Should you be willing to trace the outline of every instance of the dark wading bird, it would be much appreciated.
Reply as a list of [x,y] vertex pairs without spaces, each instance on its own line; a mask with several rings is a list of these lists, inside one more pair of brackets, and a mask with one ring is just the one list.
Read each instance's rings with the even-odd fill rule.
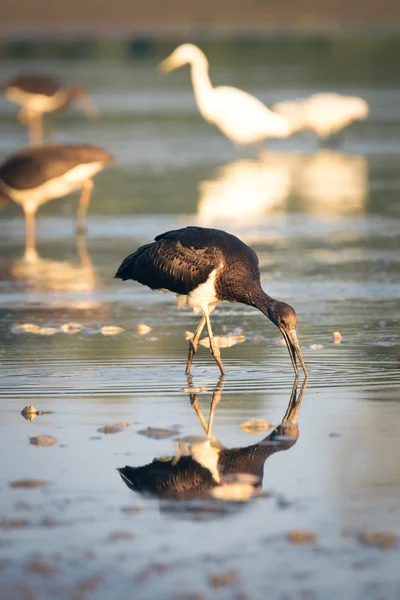
[[65,86],[59,81],[50,77],[37,75],[24,75],[12,79],[3,86],[3,95],[9,101],[22,107],[17,117],[20,122],[28,127],[30,144],[35,145],[43,143],[43,114],[50,112],[60,112],[66,110],[75,101],[81,108],[87,117],[94,117],[98,115],[98,109],[80,84]]
[[220,230],[197,227],[186,228],[167,232],[156,237],[154,242],[140,247],[135,252],[124,259],[115,276],[123,280],[132,279],[155,290],[172,292],[178,295],[178,308],[186,304],[196,309],[201,309],[203,315],[193,337],[190,341],[186,372],[190,372],[193,357],[196,352],[203,328],[207,324],[210,343],[210,350],[216,361],[222,374],[225,373],[220,354],[213,337],[210,319],[210,315],[217,305],[223,301],[242,303],[257,308],[279,328],[285,340],[296,376],[298,372],[296,361],[296,354],[299,359],[305,376],[308,376],[296,335],[296,313],[290,305],[276,300],[267,295],[261,287],[258,257],[252,249],[235,236]]
[[108,164],[114,161],[111,154],[99,147],[88,145],[47,145],[40,147],[23,149],[16,154],[8,158],[0,167],[0,194],[9,198],[22,206],[25,214],[26,228],[26,249],[35,248],[35,214],[39,207],[49,201],[66,195],[75,190],[82,189],[77,214],[77,227],[83,229],[86,214],[89,204],[93,187],[92,178]]
[[[210,492],[235,479],[246,482],[246,475],[256,491],[261,488],[264,472],[264,463],[272,455],[278,452],[290,449],[296,442],[299,436],[298,419],[300,408],[306,385],[305,380],[297,398],[297,380],[293,387],[286,412],[280,424],[268,435],[256,444],[239,448],[226,448],[210,433],[210,421],[208,427],[200,408],[197,395],[191,393],[191,402],[209,439],[201,441],[199,440],[188,446],[182,441],[175,456],[156,458],[149,464],[138,467],[127,466],[117,469],[125,483],[134,492],[158,496],[161,499],[169,499],[186,501],[210,498]],[[210,419],[214,416],[215,407],[221,396],[222,386],[220,382],[211,398]]]

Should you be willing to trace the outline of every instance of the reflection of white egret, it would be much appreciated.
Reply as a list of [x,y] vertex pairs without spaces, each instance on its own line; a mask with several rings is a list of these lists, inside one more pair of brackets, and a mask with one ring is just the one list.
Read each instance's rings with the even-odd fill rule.
[[98,110],[91,99],[80,85],[75,84],[65,87],[57,80],[50,77],[38,75],[24,75],[12,79],[5,84],[3,88],[4,97],[11,102],[18,104],[23,107],[18,114],[18,120],[29,128],[30,144],[41,144],[43,140],[43,113],[60,111],[68,108],[71,103],[75,100],[81,107],[86,116],[91,117],[97,116]]
[[294,191],[300,196],[305,210],[331,216],[339,216],[348,212],[359,212],[363,210],[368,188],[368,172],[366,158],[360,155],[350,155],[327,150],[323,150],[313,155],[305,157],[293,180]]
[[367,118],[369,110],[368,103],[362,98],[350,96],[346,96],[334,93],[317,93],[306,98],[302,98],[291,101],[283,101],[273,105],[274,110],[288,119],[292,127],[292,131],[304,129],[313,129],[320,137],[325,138],[337,133],[355,120],[362,120]]
[[202,181],[199,185],[199,200],[197,212],[200,220],[203,224],[212,223],[214,219],[231,219],[250,220],[280,206],[289,193],[291,184],[291,170],[294,158],[289,154],[279,154],[265,154],[262,161],[244,160],[238,160],[220,167],[213,178]]
[[186,64],[190,64],[192,80],[197,105],[201,114],[205,120],[216,125],[229,140],[238,145],[257,144],[270,137],[288,137],[291,132],[291,127],[286,119],[270,110],[259,100],[253,96],[239,89],[225,86],[213,87],[208,74],[209,64],[204,54],[197,46],[190,44],[182,44],[172,54],[160,63],[160,69],[164,72],[168,72]]

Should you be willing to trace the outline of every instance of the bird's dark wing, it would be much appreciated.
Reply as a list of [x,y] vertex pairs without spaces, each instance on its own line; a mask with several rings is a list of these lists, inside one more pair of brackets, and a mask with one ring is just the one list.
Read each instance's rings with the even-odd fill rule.
[[183,238],[179,240],[178,232],[170,232],[157,237],[155,242],[141,247],[134,253],[126,258],[119,268],[115,277],[125,280],[133,279],[153,289],[166,289],[175,293],[184,295],[188,294],[194,289],[207,280],[211,272],[221,264],[221,257],[219,249],[204,242],[190,245],[190,240]]
[[100,162],[107,163],[113,160],[112,155],[101,148],[89,145],[70,146],[66,145],[47,145],[37,148],[27,148],[8,158],[0,167],[0,180],[10,187],[21,190],[34,188],[53,178],[59,177],[78,165],[94,162]]
[[139,467],[134,467],[126,466],[118,470],[126,485],[131,489],[140,493],[148,493],[156,495],[162,498],[173,498],[188,499],[198,497],[205,491],[215,486],[216,484],[209,470],[198,463],[189,456],[183,456],[175,463],[172,459],[168,460],[155,459],[149,464]]
[[49,77],[37,75],[24,75],[12,79],[5,84],[2,91],[6,92],[8,88],[14,87],[19,89],[24,92],[32,94],[41,94],[50,97],[60,90],[62,86],[58,80]]

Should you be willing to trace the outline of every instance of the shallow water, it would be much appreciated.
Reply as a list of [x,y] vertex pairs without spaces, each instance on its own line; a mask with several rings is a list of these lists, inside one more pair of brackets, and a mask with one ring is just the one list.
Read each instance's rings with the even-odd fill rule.
[[[37,224],[37,259],[33,265],[24,260],[24,225],[18,206],[5,206],[0,215],[1,438],[0,581],[7,598],[56,598],[124,598],[134,590],[134,598],[338,598],[399,598],[399,545],[386,551],[360,543],[359,534],[368,531],[399,534],[399,346],[400,220],[398,158],[400,151],[400,94],[397,80],[354,68],[354,79],[331,76],[330,86],[339,92],[360,94],[371,103],[371,118],[346,130],[337,149],[320,149],[309,133],[271,144],[260,162],[236,156],[228,141],[198,117],[186,70],[161,78],[154,69],[162,55],[137,61],[94,61],[86,65],[72,61],[31,61],[30,69],[84,79],[102,113],[98,120],[87,122],[76,112],[54,120],[59,142],[89,141],[109,147],[119,162],[97,177],[86,238],[74,239],[75,196],[41,207]],[[177,312],[173,296],[155,294],[137,284],[112,279],[123,257],[161,232],[188,224],[211,225],[228,229],[253,246],[259,255],[264,288],[270,295],[291,302],[298,312],[300,341],[310,376],[299,410],[298,427],[276,441],[280,451],[266,458],[262,494],[240,504],[206,499],[188,501],[142,496],[129,490],[115,468],[146,465],[156,457],[175,454],[177,437],[205,435],[191,403],[184,369],[187,351],[185,331],[194,331],[198,318],[187,311]],[[226,448],[244,447],[264,439],[267,433],[249,434],[239,428],[248,419],[266,419],[278,426],[284,417],[292,393],[293,372],[286,349],[279,345],[279,332],[259,312],[240,305],[223,304],[212,314],[215,334],[242,333],[247,341],[221,351],[227,374],[214,418],[213,433]],[[268,68],[242,54],[239,66],[216,51],[211,71],[212,81],[243,86],[269,103],[327,87],[323,64],[297,65],[272,60]],[[220,374],[207,349],[200,347],[191,373],[205,417]],[[1,103],[0,118],[4,130],[0,150],[6,154],[25,141],[25,133],[13,120],[11,106]],[[291,545],[286,538],[289,531],[306,529],[317,534],[311,545]],[[169,428],[178,426],[171,438],[153,439],[137,433],[148,427]],[[46,487],[26,490],[9,487],[12,481],[29,478],[46,481]],[[38,448],[29,444],[29,435],[55,435],[57,446]],[[18,323],[58,329],[52,336],[17,331]],[[28,403],[48,413],[26,422],[20,412]],[[26,62],[3,61],[5,77],[25,69]],[[129,422],[119,433],[106,435],[96,431],[107,424]],[[60,326],[73,321],[83,326],[76,334],[61,333]],[[103,325],[121,326],[123,332],[109,337],[100,333]],[[211,576],[232,572],[221,588]],[[334,345],[331,332],[340,330],[343,342]],[[138,323],[152,327],[144,336],[137,332]]]

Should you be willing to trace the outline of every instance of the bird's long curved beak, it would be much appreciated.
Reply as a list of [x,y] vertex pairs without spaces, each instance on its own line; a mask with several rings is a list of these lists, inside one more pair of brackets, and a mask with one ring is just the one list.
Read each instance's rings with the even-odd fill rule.
[[76,98],[76,102],[79,104],[84,114],[89,118],[94,118],[98,117],[100,112],[98,108],[90,96],[85,92],[81,91]]
[[298,370],[297,366],[296,357],[297,356],[299,360],[304,373],[305,377],[308,378],[308,372],[303,359],[297,337],[296,329],[289,330],[280,330],[285,340],[293,366],[296,376],[298,376]]

